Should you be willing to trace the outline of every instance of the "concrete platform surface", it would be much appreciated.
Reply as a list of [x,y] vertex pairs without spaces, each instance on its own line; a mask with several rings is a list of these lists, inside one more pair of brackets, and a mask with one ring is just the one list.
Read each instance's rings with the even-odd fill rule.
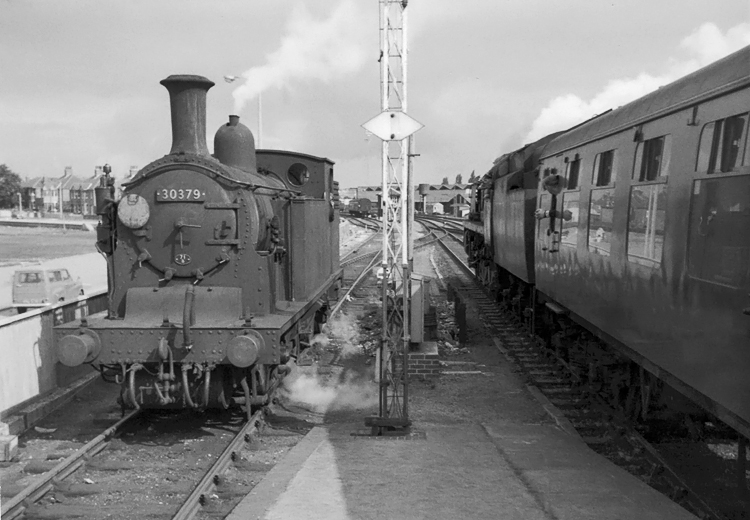
[[696,520],[694,516],[588,448],[582,441],[550,425],[496,423],[492,424],[418,424],[416,432],[424,434],[407,440],[383,437],[372,438],[351,436],[360,424],[336,424],[329,428],[316,427],[242,500],[227,518],[234,520],[277,520],[294,518],[335,520],[354,519],[479,519],[536,520]]

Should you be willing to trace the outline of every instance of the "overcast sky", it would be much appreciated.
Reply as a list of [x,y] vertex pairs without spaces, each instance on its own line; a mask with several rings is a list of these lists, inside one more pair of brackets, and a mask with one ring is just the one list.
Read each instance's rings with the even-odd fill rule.
[[[171,141],[168,95],[158,81],[171,74],[201,74],[217,83],[208,93],[208,143],[211,151],[215,131],[235,110],[255,134],[257,129],[257,92],[262,91],[263,147],[295,150],[332,159],[342,187],[379,183],[380,142],[359,126],[379,113],[378,0],[0,0],[0,161],[23,176],[61,176],[67,165],[78,175],[91,175],[95,166],[110,162],[116,175],[124,176],[131,165],[141,167],[169,152]],[[495,157],[540,137],[627,102],[750,43],[750,1],[743,0],[409,0],[409,114],[426,126],[416,134],[415,182],[439,183],[443,177],[487,172]],[[242,80],[230,84],[221,79],[225,75],[244,75]]]

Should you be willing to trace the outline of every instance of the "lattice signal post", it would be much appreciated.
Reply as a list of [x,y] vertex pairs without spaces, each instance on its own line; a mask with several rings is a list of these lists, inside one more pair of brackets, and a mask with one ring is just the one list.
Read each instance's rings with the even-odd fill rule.
[[375,434],[383,434],[386,430],[405,429],[410,425],[408,414],[408,354],[410,339],[410,323],[411,273],[413,257],[411,238],[414,206],[411,156],[413,134],[423,126],[407,115],[407,0],[379,0],[380,16],[381,113],[363,125],[365,129],[382,139],[382,229],[383,233],[382,256],[383,283],[382,288],[382,320],[383,326],[378,359],[380,390],[379,416],[366,418],[366,425],[371,426]]

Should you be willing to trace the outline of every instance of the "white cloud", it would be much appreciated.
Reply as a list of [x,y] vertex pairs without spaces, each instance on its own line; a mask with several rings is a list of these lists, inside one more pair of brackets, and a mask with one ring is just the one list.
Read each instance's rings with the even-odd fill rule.
[[587,101],[572,93],[559,96],[550,101],[533,123],[531,131],[527,135],[523,143],[532,142],[550,133],[571,127],[606,110],[619,107],[680,78],[745,46],[750,44],[750,23],[742,23],[731,28],[724,34],[713,23],[705,23],[681,41],[680,46],[693,56],[687,59],[672,59],[667,71],[660,75],[641,73],[637,77],[612,80],[594,97]]
[[279,48],[267,56],[266,64],[251,68],[242,74],[246,82],[233,92],[236,113],[240,112],[246,103],[268,88],[280,88],[286,86],[288,82],[309,79],[328,82],[338,79],[361,68],[365,60],[365,49],[371,42],[363,41],[360,29],[362,16],[353,0],[343,0],[333,11],[328,19],[316,20],[302,4],[293,10],[287,28],[287,34],[282,40]]
[[681,47],[696,55],[698,66],[704,66],[750,44],[750,23],[746,22],[730,28],[724,36],[717,26],[711,23],[705,23],[679,43]]

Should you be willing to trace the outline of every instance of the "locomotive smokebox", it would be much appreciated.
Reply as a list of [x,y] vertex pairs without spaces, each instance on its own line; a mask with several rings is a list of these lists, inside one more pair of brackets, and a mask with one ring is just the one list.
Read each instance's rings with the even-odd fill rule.
[[172,75],[160,82],[169,91],[170,99],[173,142],[170,154],[179,154],[186,153],[207,156],[208,152],[206,140],[206,93],[215,84],[204,77],[196,75]]
[[215,135],[214,142],[214,155],[220,162],[228,166],[237,168],[249,172],[254,172],[256,168],[255,141],[251,131],[243,124],[239,122],[239,116],[235,115],[229,115],[229,122],[219,128]]

